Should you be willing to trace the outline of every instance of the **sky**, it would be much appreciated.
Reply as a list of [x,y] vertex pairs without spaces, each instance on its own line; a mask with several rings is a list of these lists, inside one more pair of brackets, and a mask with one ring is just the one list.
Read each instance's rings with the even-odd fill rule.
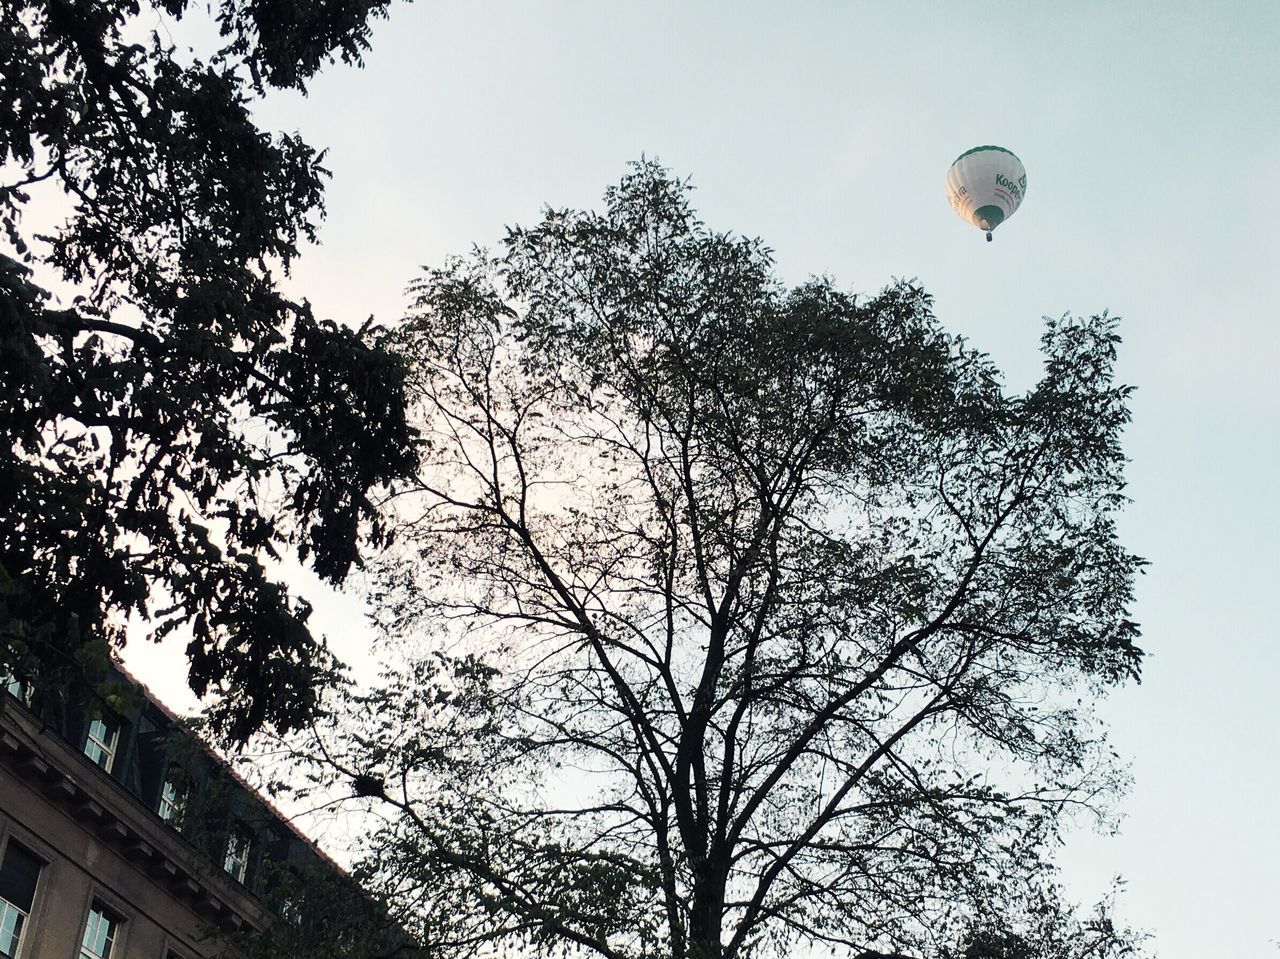
[[[991,355],[1013,390],[1031,385],[1039,370],[1042,317],[1110,311],[1123,317],[1119,377],[1137,387],[1126,441],[1132,502],[1119,523],[1124,544],[1150,561],[1135,607],[1149,655],[1142,685],[1118,690],[1102,709],[1135,778],[1119,836],[1072,835],[1061,856],[1073,893],[1092,902],[1118,873],[1126,879],[1123,917],[1151,931],[1161,958],[1280,956],[1280,717],[1275,689],[1280,672],[1280,514],[1276,484],[1280,453],[1275,369],[1280,349],[1280,2],[1074,2],[578,2],[394,3],[362,70],[337,65],[313,81],[308,96],[274,95],[257,110],[266,128],[294,131],[329,151],[328,211],[319,246],[306,251],[289,282],[323,314],[351,322],[397,319],[405,310],[404,288],[419,268],[500,240],[506,225],[534,222],[544,205],[588,207],[643,154],[692,179],[697,208],[712,228],[763,237],[788,283],[824,273],[849,290],[873,292],[897,277],[919,278],[945,325]],[[989,243],[950,210],[943,189],[948,164],[965,149],[990,142],[1013,149],[1029,171],[1026,201]],[[355,597],[315,596],[334,645],[358,661],[368,655]],[[178,651],[131,645],[128,665],[179,706]]]

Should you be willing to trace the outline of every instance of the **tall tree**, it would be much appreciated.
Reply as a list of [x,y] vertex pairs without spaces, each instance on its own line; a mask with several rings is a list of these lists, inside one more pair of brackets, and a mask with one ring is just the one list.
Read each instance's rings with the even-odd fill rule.
[[[268,135],[252,121],[252,99],[270,87],[302,89],[318,68],[336,57],[356,62],[368,43],[370,17],[383,14],[386,0],[303,4],[270,0],[224,0],[211,6],[221,44],[210,58],[182,55],[159,35],[161,19],[186,16],[188,0],[163,0],[155,7],[96,0],[0,0],[0,216],[10,249],[0,252],[0,616],[2,668],[20,676],[82,674],[122,640],[128,615],[151,617],[157,636],[189,626],[192,688],[222,693],[216,716],[223,732],[238,741],[263,725],[294,729],[311,715],[328,660],[307,627],[307,609],[263,566],[288,545],[329,582],[341,581],[359,559],[361,534],[380,535],[370,491],[415,466],[412,435],[404,420],[403,366],[376,344],[376,328],[353,329],[314,316],[308,303],[289,300],[277,286],[305,240],[314,240],[325,174],[319,154],[295,135]],[[49,196],[68,198],[71,215],[43,236],[23,222]],[[52,289],[78,290],[71,303],[58,303]]]
[[1058,900],[1050,852],[1065,817],[1074,809],[1103,813],[1122,778],[1090,708],[1101,691],[1139,676],[1138,629],[1126,613],[1139,561],[1118,543],[1113,518],[1124,502],[1121,446],[1129,388],[1114,383],[1115,322],[1105,316],[1047,322],[1044,378],[1025,394],[1007,394],[989,360],[940,327],[921,288],[902,281],[869,298],[842,293],[824,279],[785,289],[760,242],[709,231],[690,209],[687,187],[645,162],[607,193],[604,212],[549,211],[537,227],[511,230],[500,255],[455,261],[416,282],[417,306],[398,334],[425,451],[421,474],[397,494],[402,546],[380,571],[375,598],[384,629],[407,653],[383,687],[342,705],[340,723],[309,744],[318,764],[386,814],[367,865],[427,940],[466,951],[487,940],[624,957],[735,959],[816,944],[849,956],[1120,956],[1133,946],[1106,913],[1079,921]]

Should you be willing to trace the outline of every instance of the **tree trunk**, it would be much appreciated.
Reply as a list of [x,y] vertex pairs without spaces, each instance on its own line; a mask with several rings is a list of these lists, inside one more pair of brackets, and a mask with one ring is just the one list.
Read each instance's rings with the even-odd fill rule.
[[707,862],[695,867],[692,908],[690,917],[688,959],[724,959],[724,949],[721,938],[723,916],[726,869],[710,857]]

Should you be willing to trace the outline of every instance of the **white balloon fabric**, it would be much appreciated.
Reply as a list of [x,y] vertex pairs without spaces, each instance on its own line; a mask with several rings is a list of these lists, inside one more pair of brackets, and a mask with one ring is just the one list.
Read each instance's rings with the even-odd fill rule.
[[953,209],[963,218],[987,233],[988,242],[992,239],[991,232],[1018,209],[1025,194],[1027,180],[1025,168],[1017,156],[1003,147],[985,144],[966,151],[953,162],[947,174],[947,193]]

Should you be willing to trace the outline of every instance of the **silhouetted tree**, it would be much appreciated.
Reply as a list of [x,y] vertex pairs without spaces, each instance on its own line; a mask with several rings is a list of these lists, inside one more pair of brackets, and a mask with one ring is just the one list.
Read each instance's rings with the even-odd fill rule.
[[262,897],[278,918],[260,930],[245,928],[228,937],[244,959],[310,959],[320,955],[330,959],[425,959],[432,954],[418,948],[387,910],[387,903],[370,895],[358,882],[359,877],[344,875],[327,863],[304,870],[289,871]]
[[785,289],[760,242],[708,231],[689,207],[687,187],[645,162],[607,194],[604,213],[550,210],[538,226],[510,231],[501,254],[455,261],[416,282],[417,306],[398,335],[425,454],[418,480],[398,488],[400,547],[379,570],[374,598],[383,628],[407,653],[380,689],[335,705],[336,724],[302,749],[383,816],[368,864],[408,925],[439,949],[465,953],[485,941],[622,958],[731,959],[816,944],[846,955],[958,956],[1030,941],[1057,928],[1077,955],[1120,956],[1132,938],[1090,939],[1059,902],[1049,851],[1071,809],[1101,811],[1123,777],[1090,713],[1096,695],[1139,674],[1138,629],[1126,613],[1139,561],[1118,543],[1112,519],[1124,502],[1120,443],[1129,389],[1112,382],[1116,323],[1105,316],[1047,322],[1044,378],[1025,394],[1006,394],[990,361],[939,326],[920,287],[899,281],[871,298],[842,293],[824,279]]
[[[329,663],[307,627],[307,609],[263,565],[290,546],[327,581],[340,582],[359,559],[361,532],[381,536],[369,492],[415,466],[411,432],[404,421],[403,366],[378,346],[376,328],[351,329],[316,317],[277,288],[322,211],[322,156],[295,135],[269,135],[253,123],[250,100],[269,86],[300,88],[329,59],[357,60],[387,0],[322,3],[228,0],[211,5],[222,45],[208,60],[179,53],[159,36],[159,17],[183,18],[187,0],[164,0],[144,14],[138,2],[0,0],[0,216],[10,249],[0,255],[0,665],[19,676],[95,673],[132,613],[152,618],[157,637],[189,626],[192,689],[221,692],[217,725],[234,741],[265,725],[294,729],[310,716]],[[64,224],[38,236],[23,221],[40,190],[68,198],[71,211]],[[53,289],[78,290],[72,302],[58,303]]]

